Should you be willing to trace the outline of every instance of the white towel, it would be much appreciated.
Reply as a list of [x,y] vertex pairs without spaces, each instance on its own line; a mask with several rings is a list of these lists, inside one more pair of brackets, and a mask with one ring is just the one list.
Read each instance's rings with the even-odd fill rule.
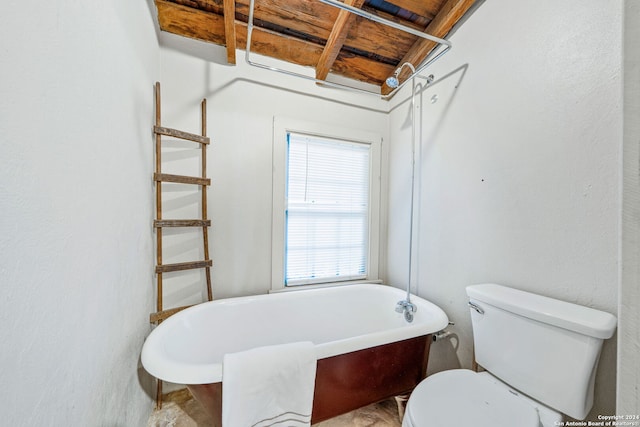
[[223,394],[222,427],[266,427],[270,426],[287,427],[310,426],[316,371],[316,356],[314,344],[310,342],[298,342],[298,343],[261,347],[242,352],[226,354],[223,361]]

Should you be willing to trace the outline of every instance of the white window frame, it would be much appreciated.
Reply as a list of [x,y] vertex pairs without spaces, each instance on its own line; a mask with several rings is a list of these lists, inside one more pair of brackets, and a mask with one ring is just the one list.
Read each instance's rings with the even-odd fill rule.
[[[272,216],[272,269],[271,288],[272,292],[310,287],[319,287],[334,283],[323,283],[303,285],[285,286],[286,208],[287,138],[287,133],[295,133],[340,140],[344,140],[368,144],[370,148],[369,217],[368,230],[367,278],[356,282],[367,282],[379,279],[380,227],[381,169],[381,147],[382,139],[380,135],[370,131],[341,127],[334,125],[280,117],[274,117],[273,126],[273,139]],[[346,284],[355,282],[346,281],[337,283]]]

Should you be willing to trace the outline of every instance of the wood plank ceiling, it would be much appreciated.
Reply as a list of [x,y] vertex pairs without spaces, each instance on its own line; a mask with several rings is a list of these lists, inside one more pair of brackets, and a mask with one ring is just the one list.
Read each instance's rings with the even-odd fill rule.
[[[291,63],[315,68],[317,78],[324,81],[330,73],[379,86],[383,95],[392,91],[383,83],[400,65],[407,61],[417,67],[437,45],[436,43],[323,3],[318,0],[255,0],[251,51]],[[246,49],[250,0],[155,0],[161,30],[227,47],[227,60],[231,65],[236,63],[236,49]],[[473,4],[473,0],[343,0],[347,4],[386,19],[444,39],[452,28]],[[411,73],[404,67],[401,80]]]

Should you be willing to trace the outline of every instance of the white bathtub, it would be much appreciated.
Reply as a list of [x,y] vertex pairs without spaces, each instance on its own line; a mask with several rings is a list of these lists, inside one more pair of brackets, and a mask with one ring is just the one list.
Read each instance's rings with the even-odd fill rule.
[[[226,299],[203,303],[178,313],[163,322],[149,335],[142,349],[142,364],[149,373],[162,380],[187,385],[209,385],[222,382],[222,361],[225,353],[237,352],[261,346],[311,340],[316,346],[319,363],[316,384],[322,384],[320,361],[339,360],[342,365],[347,359],[336,356],[354,354],[354,368],[343,366],[339,369],[350,371],[360,370],[375,359],[388,344],[396,343],[396,350],[392,350],[392,362],[381,359],[378,364],[396,364],[396,360],[417,349],[418,357],[426,360],[419,362],[407,359],[404,364],[422,364],[423,366],[410,366],[410,383],[404,382],[386,394],[393,393],[400,389],[415,386],[421,378],[417,378],[415,372],[424,372],[430,339],[428,335],[446,328],[449,319],[439,307],[419,297],[412,297],[412,301],[417,307],[413,322],[408,323],[402,314],[395,311],[396,303],[405,298],[405,292],[390,286],[371,284],[357,284],[278,293],[274,294]],[[354,383],[361,383],[371,375],[365,371],[362,378],[356,379]],[[388,372],[383,368],[380,381],[387,382]],[[407,369],[403,368],[394,377],[404,377]],[[332,394],[336,393],[335,385],[328,385]],[[351,395],[360,393],[350,389],[344,392]],[[379,388],[379,384],[368,386],[364,383],[363,387]],[[423,340],[410,345],[418,336]]]

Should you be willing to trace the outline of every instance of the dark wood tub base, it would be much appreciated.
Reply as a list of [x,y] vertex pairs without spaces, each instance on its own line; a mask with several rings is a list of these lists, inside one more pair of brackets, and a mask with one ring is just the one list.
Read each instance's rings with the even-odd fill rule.
[[[431,334],[323,359],[318,359],[312,417],[312,423],[317,423],[343,414],[364,406],[395,396],[409,393],[425,376],[431,339]],[[219,383],[187,386],[195,399],[199,401],[212,418],[217,427],[221,427],[222,401],[222,382]]]

